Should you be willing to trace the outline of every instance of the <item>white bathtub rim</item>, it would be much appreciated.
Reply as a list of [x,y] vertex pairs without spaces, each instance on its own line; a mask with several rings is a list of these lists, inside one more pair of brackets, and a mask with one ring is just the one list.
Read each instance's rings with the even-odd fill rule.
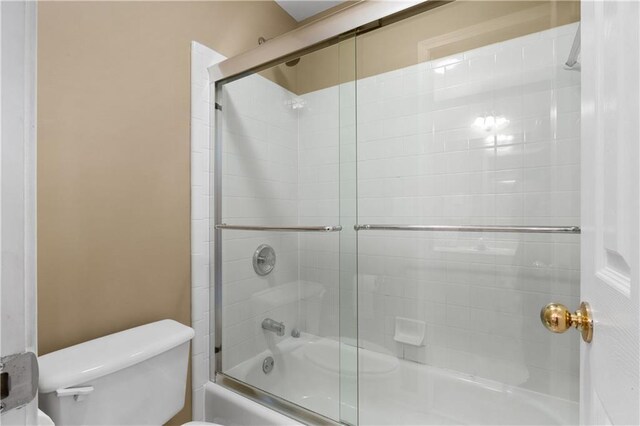
[[[270,408],[221,385],[210,381],[205,384],[205,420],[208,422],[218,423],[226,425],[243,424],[246,422],[238,423],[244,418],[250,417],[253,420],[245,424],[249,425],[280,426],[278,425],[294,426],[303,425],[303,424]],[[215,398],[224,401],[224,409],[229,410],[229,413],[222,413],[209,403]]]

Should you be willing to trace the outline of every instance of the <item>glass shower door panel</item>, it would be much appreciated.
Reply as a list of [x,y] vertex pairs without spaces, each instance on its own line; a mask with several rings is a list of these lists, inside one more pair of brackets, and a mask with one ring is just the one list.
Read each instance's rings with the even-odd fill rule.
[[355,227],[357,220],[357,145],[356,136],[357,132],[356,119],[357,115],[356,100],[356,50],[355,38],[351,38],[340,43],[338,47],[341,65],[339,74],[340,80],[339,88],[340,96],[340,120],[339,179],[340,217],[343,229],[340,235],[339,280],[339,297],[340,397],[340,421],[346,424],[358,424],[358,413],[357,406],[358,400],[357,313],[357,238]]
[[[359,424],[572,424],[578,421],[578,352],[578,340],[547,332],[539,321],[540,308],[551,300],[574,306],[579,304],[579,235],[571,232],[530,233],[520,227],[544,226],[555,227],[579,226],[580,72],[565,65],[578,28],[579,4],[567,2],[480,2],[451,2],[357,37],[358,179],[358,266]],[[474,226],[473,231],[443,228],[438,226]],[[510,232],[496,232],[491,226],[511,226]]]
[[[218,230],[221,234],[220,260],[221,318],[221,364],[218,372],[333,420],[341,420],[341,349],[341,268],[348,266],[342,258],[342,232],[347,225],[342,219],[341,181],[343,144],[346,140],[343,105],[349,102],[355,115],[354,90],[349,91],[339,84],[341,73],[340,43],[296,59],[223,84],[217,89],[223,110],[218,112],[220,154],[222,159],[221,182],[221,207]],[[313,74],[319,66],[325,67],[321,74]],[[350,182],[355,186],[355,167]],[[354,417],[356,412],[353,405],[349,413]],[[354,214],[349,225],[353,230]],[[349,143],[355,150],[355,139]]]

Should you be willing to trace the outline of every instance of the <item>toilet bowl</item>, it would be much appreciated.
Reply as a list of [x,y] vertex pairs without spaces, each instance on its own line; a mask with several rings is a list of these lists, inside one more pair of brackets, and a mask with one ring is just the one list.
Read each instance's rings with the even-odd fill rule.
[[49,416],[57,426],[74,425],[157,425],[166,423],[184,407],[190,341],[194,335],[193,329],[171,320],[164,320],[127,330],[66,348],[40,357],[39,408]]

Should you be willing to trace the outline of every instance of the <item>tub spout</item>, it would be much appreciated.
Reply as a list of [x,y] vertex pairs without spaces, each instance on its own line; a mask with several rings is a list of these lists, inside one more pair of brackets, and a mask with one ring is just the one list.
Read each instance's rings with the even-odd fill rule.
[[285,327],[284,323],[280,322],[278,322],[270,318],[266,318],[268,319],[264,319],[262,323],[262,327],[264,330],[271,331],[275,333],[279,336],[284,336],[285,332]]

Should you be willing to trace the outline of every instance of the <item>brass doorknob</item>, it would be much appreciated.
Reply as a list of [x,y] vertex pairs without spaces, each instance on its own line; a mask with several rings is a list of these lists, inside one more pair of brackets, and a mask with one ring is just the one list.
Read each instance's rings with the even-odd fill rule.
[[588,343],[592,341],[593,333],[593,322],[590,308],[588,303],[582,302],[578,310],[572,314],[566,306],[558,303],[551,303],[542,308],[540,315],[541,320],[544,326],[553,333],[563,333],[572,327],[580,330],[584,341]]

